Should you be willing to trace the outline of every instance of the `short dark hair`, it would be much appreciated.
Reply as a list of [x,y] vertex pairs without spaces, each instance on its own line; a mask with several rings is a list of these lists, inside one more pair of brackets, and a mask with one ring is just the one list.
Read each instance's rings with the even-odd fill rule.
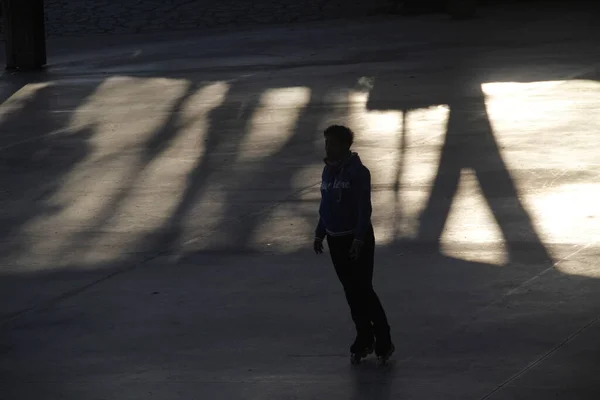
[[349,147],[352,146],[354,139],[354,134],[352,130],[345,126],[337,125],[330,125],[324,132],[324,136],[327,137],[327,136],[334,137],[347,144]]

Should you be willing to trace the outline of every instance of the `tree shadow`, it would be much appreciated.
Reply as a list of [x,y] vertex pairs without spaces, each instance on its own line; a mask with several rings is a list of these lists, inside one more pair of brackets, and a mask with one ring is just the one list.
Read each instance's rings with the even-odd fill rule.
[[[202,218],[207,217],[202,215],[194,215],[194,209],[198,204],[209,185],[210,179],[215,177],[219,172],[226,171],[235,166],[235,158],[244,136],[247,132],[250,119],[258,101],[255,94],[248,97],[243,86],[234,84],[228,91],[224,103],[212,110],[207,117],[207,126],[204,142],[205,151],[203,156],[198,159],[186,178],[186,186],[174,210],[166,222],[164,228],[159,230],[159,235],[154,241],[156,245],[169,250],[175,249],[182,244],[184,233],[184,222],[189,218]],[[228,179],[224,175],[222,179]]]
[[[61,112],[64,105],[56,95],[61,89],[52,84],[37,88],[28,84],[23,78],[17,78],[14,82],[9,80],[9,85],[16,84],[20,91],[3,103],[4,113],[0,128],[3,133],[0,163],[0,178],[5,196],[2,201],[3,227],[0,239],[4,248],[0,256],[7,268],[13,255],[29,252],[31,244],[21,230],[27,224],[39,218],[45,218],[70,205],[49,201],[61,185],[61,179],[87,157],[91,151],[88,142],[94,133],[94,126],[83,129],[68,129],[71,112]],[[85,90],[77,89],[70,94],[70,100],[79,105],[93,91],[93,87],[89,87]]]
[[[240,195],[242,199],[248,199],[245,194],[261,192],[274,194],[269,200],[275,204],[281,204],[293,199],[301,192],[318,185],[318,179],[305,182],[298,187],[294,180],[305,165],[307,156],[306,151],[310,151],[312,156],[318,147],[313,145],[320,141],[324,124],[329,119],[338,115],[345,116],[347,109],[347,104],[341,104],[335,109],[326,103],[326,96],[353,85],[351,82],[340,82],[336,80],[331,80],[321,85],[306,85],[300,77],[298,80],[286,80],[272,84],[263,91],[300,87],[304,87],[310,91],[309,100],[304,104],[300,105],[296,111],[298,114],[286,139],[282,141],[278,148],[258,160],[249,162],[247,169],[243,169],[233,176],[236,189],[230,192],[226,202],[226,207],[225,215],[235,215],[239,205]],[[272,209],[268,208],[262,212],[254,212],[245,217],[242,224],[233,224],[226,227],[223,232],[228,239],[227,247],[242,249],[252,247],[257,231]],[[260,150],[261,145],[257,142],[256,149]]]
[[[156,254],[179,244],[185,220],[191,218],[204,193],[220,182],[213,180],[230,176],[232,180],[223,184],[227,189],[223,203],[226,217],[249,217],[242,228],[226,227],[221,234],[231,235],[231,247],[245,247],[260,220],[252,216],[274,200],[261,198],[260,193],[251,191],[252,187],[276,184],[278,192],[287,193],[293,187],[292,180],[305,161],[306,155],[297,149],[312,144],[321,134],[318,128],[327,116],[332,117],[323,96],[345,84],[314,88],[309,106],[299,110],[299,119],[292,125],[289,140],[284,141],[279,150],[265,159],[256,160],[252,169],[245,169],[250,163],[235,165],[241,144],[252,127],[252,118],[257,109],[259,96],[268,90],[297,86],[300,79],[285,79],[277,85],[267,84],[249,90],[244,84],[232,85],[223,104],[208,115],[203,157],[199,157],[187,178],[187,184],[177,205],[165,224],[139,241],[141,250]],[[66,177],[94,151],[90,141],[96,133],[96,126],[86,123],[82,129],[70,127],[79,106],[86,103],[102,81],[98,79],[98,84],[69,87],[69,93],[61,92],[52,85],[38,89],[16,110],[3,120],[0,129],[7,132],[27,132],[31,139],[13,147],[14,151],[2,158],[5,187],[11,194],[5,204],[6,220],[3,241],[11,247],[0,255],[4,262],[32,251],[32,247],[25,229],[33,221],[50,219],[73,204],[57,201],[53,197],[61,188]],[[22,267],[4,273],[1,291],[5,300],[2,315],[2,332],[5,343],[14,343],[11,333],[24,331],[14,326],[22,318],[38,318],[58,303],[66,300],[96,283],[130,270],[137,259],[131,254],[123,254],[112,262],[87,265],[74,261],[60,268],[54,265],[44,265],[24,271]],[[165,123],[143,145],[141,163],[132,167],[133,175],[125,177],[125,185],[115,196],[105,198],[91,220],[61,247],[64,252],[71,253],[93,245],[94,238],[117,213],[122,203],[126,201],[144,168],[154,159],[162,154],[164,148],[185,128],[179,119],[182,105],[201,85],[192,80],[191,87],[184,96],[176,100]],[[9,373],[3,368],[5,378],[25,378],[14,382],[37,382],[51,397],[70,392],[60,379],[53,383],[44,378],[53,374],[40,373],[38,368],[17,367]],[[20,346],[33,338],[26,335],[15,347],[7,344],[6,359],[22,366],[28,350]],[[23,329],[72,328],[72,317],[48,325],[35,323]],[[24,393],[25,387],[15,388],[2,378],[3,393]],[[244,199],[251,207],[240,209],[237,195],[246,192]],[[287,158],[285,168],[272,169],[274,162]],[[25,207],[23,201],[29,197],[33,198]],[[343,105],[336,110],[344,115]],[[131,359],[138,366],[143,361]],[[12,179],[18,170],[18,179]]]
[[[184,94],[178,97],[170,108],[167,119],[150,137],[145,143],[140,143],[141,153],[135,164],[124,178],[125,182],[117,194],[107,200],[95,214],[93,218],[86,227],[86,231],[78,233],[72,240],[72,246],[76,248],[82,248],[86,246],[92,246],[96,238],[103,234],[102,228],[118,215],[124,202],[129,198],[140,178],[154,160],[161,156],[172,141],[176,139],[181,130],[187,128],[181,120],[182,109],[201,86],[193,81],[186,89]],[[155,244],[141,241],[139,245],[141,250],[147,246],[148,249],[155,249]],[[69,248],[65,248],[64,252],[70,252]]]

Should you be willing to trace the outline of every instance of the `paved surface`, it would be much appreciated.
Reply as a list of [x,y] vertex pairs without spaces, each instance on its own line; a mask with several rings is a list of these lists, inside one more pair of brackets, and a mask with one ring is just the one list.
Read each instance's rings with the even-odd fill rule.
[[[172,38],[168,42],[95,44],[52,40],[51,69],[43,76],[4,75],[0,88],[1,271],[0,286],[0,398],[5,399],[432,399],[598,399],[600,303],[599,237],[598,106],[600,53],[593,35],[594,16],[585,11],[515,15],[508,11],[458,25],[428,16],[398,27],[392,18],[357,25],[311,24],[301,32],[286,27],[198,38]],[[322,148],[321,129],[333,122],[349,123],[358,133],[356,148],[373,173],[374,221],[378,243],[376,286],[389,314],[398,351],[390,368],[376,369],[372,360],[358,368],[350,368],[346,349],[353,338],[343,294],[326,257],[316,257],[309,251],[317,204]]]
[[73,36],[95,34],[121,34],[153,32],[202,30],[216,27],[228,29],[243,27],[324,20],[388,13],[393,7],[391,0],[280,0],[276,1],[266,0],[251,1],[243,0],[122,0],[117,2],[109,0],[45,0],[46,28],[49,36]]

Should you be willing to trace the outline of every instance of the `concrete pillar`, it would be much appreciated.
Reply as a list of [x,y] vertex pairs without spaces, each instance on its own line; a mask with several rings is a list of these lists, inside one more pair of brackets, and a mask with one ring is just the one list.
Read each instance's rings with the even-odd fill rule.
[[46,63],[46,45],[45,34],[44,5],[43,0],[2,0],[2,11],[4,22],[3,32],[5,37],[6,55],[7,69],[16,70],[33,70],[42,68]]

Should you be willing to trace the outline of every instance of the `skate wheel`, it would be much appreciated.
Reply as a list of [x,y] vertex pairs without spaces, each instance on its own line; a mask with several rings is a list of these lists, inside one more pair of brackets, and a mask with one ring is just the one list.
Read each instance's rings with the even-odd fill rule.
[[368,355],[368,352],[363,352],[365,353],[355,353],[351,354],[351,363],[354,364],[360,364],[364,358],[365,359]]
[[382,356],[378,356],[377,359],[379,365],[387,365],[389,360],[395,351],[395,347],[392,343],[392,346],[388,353],[386,355]]

